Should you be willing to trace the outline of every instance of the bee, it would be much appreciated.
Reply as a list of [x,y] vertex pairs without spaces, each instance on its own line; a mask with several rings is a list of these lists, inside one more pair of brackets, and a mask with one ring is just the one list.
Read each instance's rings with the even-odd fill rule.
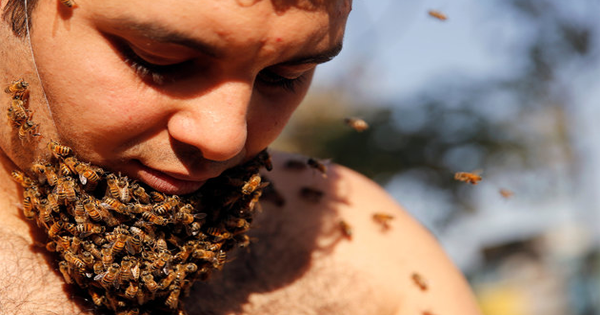
[[152,212],[145,212],[143,213],[142,214],[142,218],[152,224],[159,225],[163,226],[167,224],[169,220],[163,217],[157,215]]
[[19,99],[13,99],[7,111],[7,117],[9,121],[11,121],[12,126],[16,128],[21,126],[22,124],[31,119],[32,115],[31,111],[25,107],[24,101]]
[[141,279],[144,284],[146,287],[151,293],[155,293],[158,289],[159,287],[154,278],[148,271],[144,271],[143,273],[142,271]]
[[20,125],[19,127],[18,134],[19,138],[22,142],[26,140],[28,136],[35,137],[41,137],[41,133],[38,133],[39,126],[38,124],[34,124],[32,121],[28,120]]
[[47,200],[47,208],[57,213],[59,213],[60,212],[59,197],[55,194],[52,193],[48,195]]
[[131,268],[133,264],[130,256],[126,256],[122,258],[121,262],[120,283],[125,283],[130,281],[133,277],[131,272]]
[[327,172],[327,168],[324,162],[318,160],[313,158],[309,158],[307,161],[307,165],[312,168],[316,170],[321,173],[324,178],[326,178],[327,177],[326,172]]
[[178,205],[180,200],[177,196],[172,196],[174,197],[168,197],[166,201],[161,204],[154,207],[155,214],[156,213],[160,215],[164,215],[168,212],[169,212]]
[[80,237],[84,238],[92,234],[97,234],[104,233],[105,231],[105,227],[91,223],[85,223],[83,224],[77,224],[76,227],[76,232],[79,233]]
[[70,156],[66,157],[63,161],[65,162],[60,162],[60,173],[65,176],[70,176],[77,173],[76,169],[80,162],[74,157]]
[[120,265],[116,263],[114,263],[109,267],[108,267],[107,271],[101,274],[95,276],[94,279],[96,281],[100,280],[100,284],[105,288],[108,289],[112,286],[119,287],[119,283],[116,281],[118,277],[120,269]]
[[125,178],[119,178],[116,184],[118,188],[118,199],[119,199],[123,202],[128,202],[132,199],[131,198],[129,187],[129,181]]
[[177,308],[180,292],[180,288],[177,287],[173,289],[169,295],[165,303],[168,307],[172,309],[176,309]]
[[80,182],[84,185],[88,185],[89,189],[92,190],[96,187],[97,183],[100,181],[100,177],[97,171],[88,164],[84,163],[80,163],[75,166],[76,171],[79,175]]
[[267,149],[262,150],[257,156],[258,159],[260,163],[262,163],[267,171],[271,171],[273,168],[272,160],[270,155],[267,150]]
[[412,273],[411,277],[416,286],[418,286],[422,291],[426,291],[428,289],[428,285],[427,280],[420,275],[421,274],[414,272],[416,273]]
[[108,304],[107,303],[106,296],[100,294],[95,291],[90,289],[89,291],[88,291],[91,297],[93,302],[96,306],[100,306]]
[[134,226],[130,227],[130,229],[131,235],[137,235],[141,238],[143,242],[147,244],[154,243],[154,234],[152,233],[148,234],[138,227]]
[[345,118],[343,122],[358,132],[361,132],[369,128],[369,126],[363,119],[357,118]]
[[201,225],[199,222],[193,222],[189,225],[188,232],[189,234],[193,236],[197,236],[200,233]]
[[106,196],[102,199],[102,201],[101,205],[109,209],[117,212],[123,214],[125,214],[127,210],[127,207],[117,199]]
[[54,241],[50,241],[46,243],[46,250],[50,252],[56,252],[57,250],[57,243]]
[[389,229],[389,223],[394,217],[391,215],[383,213],[374,213],[372,216],[373,220],[378,223],[385,229]]
[[118,234],[116,239],[113,243],[111,249],[112,256],[120,254],[124,249],[125,248],[125,244],[128,238],[128,236],[124,234]]
[[23,172],[16,170],[11,171],[11,175],[15,181],[25,188],[32,187],[30,186],[34,185],[34,181],[30,178],[26,176]]
[[23,202],[23,213],[26,219],[31,220],[33,220],[35,217],[35,213],[33,209],[33,205],[30,197],[24,197]]
[[158,202],[162,202],[166,200],[166,196],[164,194],[157,192],[153,191],[149,193],[153,201]]
[[24,93],[27,89],[29,85],[24,79],[20,79],[18,80],[12,81],[10,85],[5,89],[5,93],[9,94],[18,95]]
[[127,238],[126,244],[126,248],[128,253],[132,255],[134,255],[137,253],[141,252],[142,248],[142,237],[138,234],[131,236]]
[[350,240],[352,239],[353,233],[352,228],[348,223],[343,220],[340,220],[338,223],[340,229],[344,237],[345,237]]
[[58,185],[59,179],[54,169],[51,164],[48,164],[44,166],[44,170],[43,173],[45,176],[47,180],[48,184],[52,185],[50,186],[54,186]]
[[69,268],[67,263],[66,261],[62,261],[60,262],[59,263],[59,270],[63,276],[64,279],[67,284],[71,284],[74,283],[74,282],[70,274]]
[[136,297],[138,293],[139,287],[137,283],[132,281],[132,282],[129,283],[129,285],[125,291],[125,297],[126,297],[131,300],[134,300]]
[[72,149],[69,147],[62,145],[61,145],[57,142],[53,140],[51,140],[47,145],[48,148],[55,157],[56,158],[62,157],[63,158],[68,156],[72,154]]
[[317,203],[320,202],[324,195],[324,192],[310,187],[302,187],[300,191],[300,196],[305,199],[313,203]]
[[481,176],[475,173],[463,172],[457,172],[454,177],[456,181],[457,180],[461,181],[475,185],[479,183],[478,182],[482,180]]
[[92,256],[99,260],[102,258],[102,254],[92,242],[88,240],[84,240],[82,244],[83,249],[88,252],[92,254]]
[[501,196],[507,199],[512,197],[514,194],[514,192],[507,189],[500,189],[499,192]]
[[253,193],[261,184],[261,178],[259,174],[253,174],[247,182],[245,182],[241,190],[241,192],[245,195],[249,195]]
[[151,270],[156,271],[161,270],[171,259],[172,258],[168,251],[169,250],[161,250],[159,254],[157,259],[153,262],[151,266]]
[[75,1],[71,0],[60,0],[61,3],[67,7],[71,8],[72,7],[76,5]]
[[75,253],[79,252],[79,251],[81,244],[81,239],[77,237],[72,237],[71,242],[71,250]]
[[435,10],[429,10],[428,12],[429,16],[433,17],[441,21],[443,21],[447,20],[447,16],[443,13]]
[[92,268],[95,260],[93,255],[88,251],[83,251],[81,254],[81,260],[85,263],[88,268]]
[[57,233],[61,231],[64,226],[64,221],[60,220],[58,220],[53,223],[48,230],[48,232],[47,233],[50,238],[54,238],[57,234]]
[[147,193],[146,192],[144,188],[137,183],[136,183],[132,185],[131,190],[134,197],[135,198],[140,202],[145,204],[150,203],[151,196]]
[[31,171],[33,172],[41,177],[45,177],[45,175],[46,165],[43,164],[39,162],[34,162],[33,164],[32,162]]
[[215,241],[219,242],[220,241],[226,239],[228,239],[232,237],[231,233],[227,232],[226,230],[215,227],[211,227],[205,232],[215,237]]
[[83,207],[85,211],[90,218],[95,221],[99,221],[103,220],[103,218],[102,214],[94,201],[90,198],[85,198],[83,201]]
[[56,193],[60,202],[66,200],[70,202],[74,202],[77,198],[74,179],[68,176],[59,180],[58,184],[55,189]]
[[84,262],[76,256],[69,250],[70,251],[65,251],[64,256],[65,261],[66,261],[72,266],[74,266],[81,271],[84,271],[86,266]]
[[112,254],[112,252],[109,247],[104,247],[100,250],[101,254],[101,260],[104,267],[104,268],[108,268],[113,262],[114,261],[114,257]]

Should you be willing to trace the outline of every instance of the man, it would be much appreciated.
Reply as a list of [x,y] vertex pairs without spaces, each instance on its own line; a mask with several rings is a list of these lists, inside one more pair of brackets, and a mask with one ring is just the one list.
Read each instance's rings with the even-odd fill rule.
[[[83,296],[73,293],[47,254],[36,243],[44,239],[35,223],[23,219],[22,188],[10,178],[12,169],[27,170],[45,151],[48,140],[57,140],[73,149],[78,158],[139,181],[164,194],[185,195],[200,189],[208,180],[258,154],[274,140],[305,95],[316,66],[333,58],[340,51],[345,24],[351,5],[350,0],[182,0],[78,1],[28,0],[29,13],[26,17],[23,0],[1,1],[5,20],[1,29],[2,77],[6,85],[20,77],[27,81],[29,118],[40,126],[18,138],[10,113],[0,125],[2,155],[0,214],[2,220],[0,254],[0,309],[2,314],[88,314],[94,312]],[[288,161],[305,159],[273,152],[273,171],[266,174],[286,202],[283,206],[267,200],[253,224],[252,245],[232,259],[207,282],[199,281],[184,301],[189,314],[479,314],[466,282],[446,257],[432,236],[395,204],[382,189],[364,177],[342,167],[330,165],[325,176],[313,168],[291,169]],[[386,230],[371,218],[374,213],[394,215]],[[11,104],[11,93],[1,95],[1,104]],[[27,17],[30,23],[30,41],[27,36]]]

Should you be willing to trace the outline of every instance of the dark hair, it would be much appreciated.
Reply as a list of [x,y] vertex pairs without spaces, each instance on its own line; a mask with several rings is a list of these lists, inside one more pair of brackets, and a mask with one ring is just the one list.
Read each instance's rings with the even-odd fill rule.
[[27,0],[27,10],[25,10],[25,0],[8,0],[3,13],[2,12],[2,17],[5,22],[10,24],[11,29],[17,37],[24,37],[26,33],[27,27],[26,23],[27,19],[26,16],[31,16],[32,11],[36,4],[37,4],[38,0]]

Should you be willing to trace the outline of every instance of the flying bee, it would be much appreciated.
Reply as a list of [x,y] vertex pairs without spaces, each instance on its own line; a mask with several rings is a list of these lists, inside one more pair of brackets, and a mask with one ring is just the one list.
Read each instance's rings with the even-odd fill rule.
[[457,180],[461,181],[475,185],[479,183],[478,182],[482,180],[482,178],[479,174],[466,172],[457,172],[454,177],[456,181]]
[[141,252],[142,248],[142,238],[139,234],[135,234],[135,235],[128,237],[127,241],[126,242],[126,248],[128,253],[132,255],[134,255],[137,253]]
[[177,287],[173,289],[169,295],[165,303],[168,307],[172,309],[176,309],[178,304],[180,292],[180,288]]
[[326,172],[327,172],[327,168],[325,164],[325,162],[321,161],[318,160],[313,158],[309,158],[307,161],[307,165],[312,168],[316,170],[321,173],[324,178],[326,178],[327,177]]
[[428,284],[427,280],[418,273],[414,272],[411,276],[412,279],[416,286],[417,285],[422,291],[426,291],[428,288]]
[[245,195],[249,195],[253,193],[256,189],[265,187],[269,183],[265,183],[261,184],[261,178],[259,174],[253,174],[250,178],[243,186],[241,190],[241,192]]
[[57,234],[57,233],[61,231],[64,226],[65,222],[61,220],[57,220],[51,225],[47,233],[50,238],[54,238]]
[[357,118],[345,118],[343,122],[358,132],[361,132],[369,128],[369,126],[363,119]]
[[96,281],[100,280],[100,284],[106,289],[108,289],[113,286],[117,288],[119,287],[119,283],[117,281],[120,269],[120,265],[116,263],[113,263],[107,270],[105,273],[101,274],[95,276],[94,279]]
[[23,187],[26,188],[30,187],[34,185],[34,181],[23,173],[23,172],[17,170],[13,170],[11,173],[12,178]]
[[24,93],[27,89],[29,84],[23,79],[19,79],[19,80],[12,81],[10,85],[5,89],[5,93],[9,94],[18,95]]
[[350,240],[352,239],[353,233],[352,228],[348,223],[343,220],[340,220],[338,223],[340,229],[344,237],[345,237]]
[[59,270],[63,276],[64,279],[67,284],[71,284],[74,283],[74,282],[70,274],[69,268],[67,263],[66,261],[62,261],[60,262],[59,263]]
[[374,213],[372,216],[373,220],[382,226],[382,228],[387,229],[389,229],[389,223],[394,217],[391,215],[383,213]]
[[510,190],[502,188],[502,189],[499,190],[500,195],[506,199],[511,198],[514,194],[514,192]]
[[76,227],[76,232],[79,233],[80,237],[84,238],[92,234],[97,234],[104,233],[105,229],[105,227],[91,223],[85,223],[83,224],[77,224]]
[[32,121],[28,120],[19,126],[18,134],[19,140],[24,141],[28,139],[28,137],[41,137],[41,133],[38,133],[39,125],[32,122]]
[[53,140],[51,140],[47,145],[48,148],[55,157],[56,158],[62,157],[63,158],[68,156],[72,154],[72,149],[69,147],[62,145],[61,145],[57,142]]
[[71,0],[60,0],[61,3],[67,7],[71,8],[76,5],[75,1]]
[[447,20],[447,16],[443,13],[439,11],[433,10],[429,10],[428,13],[428,15],[437,19],[441,21],[443,21]]
[[263,165],[267,171],[271,171],[273,167],[272,160],[270,155],[267,150],[267,149],[262,150],[257,156],[258,161]]

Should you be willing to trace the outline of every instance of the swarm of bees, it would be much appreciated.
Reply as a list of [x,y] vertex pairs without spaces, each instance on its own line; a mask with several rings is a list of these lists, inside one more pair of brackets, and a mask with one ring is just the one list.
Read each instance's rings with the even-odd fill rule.
[[[89,294],[91,301],[100,308],[107,308],[118,314],[148,314],[153,310],[176,314],[185,314],[179,298],[187,295],[194,280],[207,280],[214,269],[221,269],[227,258],[227,253],[238,246],[247,246],[251,240],[245,233],[249,228],[263,188],[268,184],[260,179],[259,168],[271,168],[270,157],[266,150],[249,162],[225,172],[220,176],[209,181],[196,193],[185,196],[167,195],[152,190],[141,183],[121,175],[108,172],[99,167],[78,159],[72,149],[55,141],[49,141],[46,147],[49,152],[47,159],[37,161],[25,172],[14,170],[11,176],[24,188],[22,210],[25,217],[36,222],[48,235],[46,248],[57,255],[58,268],[67,283],[77,285]],[[21,80],[13,83],[7,90],[16,96],[24,94],[28,84]]]

